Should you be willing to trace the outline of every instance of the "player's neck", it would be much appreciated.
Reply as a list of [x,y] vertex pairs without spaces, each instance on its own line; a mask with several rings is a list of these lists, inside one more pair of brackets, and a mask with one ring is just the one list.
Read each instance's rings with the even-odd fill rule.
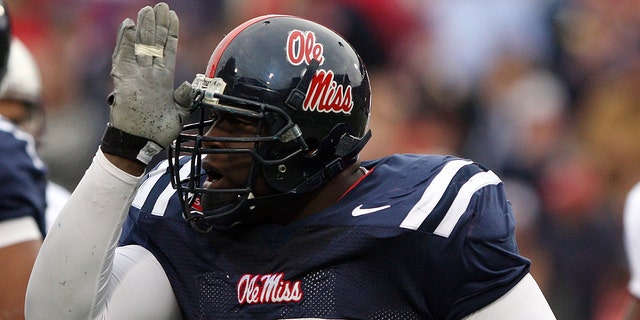
[[280,224],[287,224],[305,218],[323,210],[336,203],[364,174],[360,167],[360,163],[355,163],[332,179],[322,187],[315,191],[305,194],[286,197],[275,203],[256,210],[253,223],[267,221]]
[[362,170],[360,170],[360,163],[358,162],[353,164],[345,170],[343,171],[318,190],[310,195],[311,196],[301,209],[301,213],[297,216],[292,221],[298,220],[312,215],[325,209],[339,201],[344,194],[355,184],[357,183],[364,174]]

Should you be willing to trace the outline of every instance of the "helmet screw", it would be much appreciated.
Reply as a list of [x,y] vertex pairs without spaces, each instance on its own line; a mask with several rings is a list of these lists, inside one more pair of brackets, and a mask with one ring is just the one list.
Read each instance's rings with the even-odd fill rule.
[[281,173],[285,173],[287,170],[286,165],[282,164],[281,163],[278,167],[278,171]]

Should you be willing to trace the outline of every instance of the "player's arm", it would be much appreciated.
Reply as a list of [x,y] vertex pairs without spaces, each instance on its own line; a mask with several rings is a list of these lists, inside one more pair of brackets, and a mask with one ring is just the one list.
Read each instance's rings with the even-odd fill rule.
[[[111,73],[115,89],[110,98],[110,120],[101,145],[91,165],[70,197],[47,235],[33,270],[27,291],[26,314],[29,319],[81,319],[112,318],[119,314],[138,319],[171,319],[177,309],[170,286],[157,284],[169,284],[158,264],[142,264],[148,256],[120,257],[121,249],[116,247],[123,221],[127,213],[146,163],[150,161],[152,156],[166,147],[174,140],[181,128],[181,118],[186,113],[191,91],[189,84],[184,84],[174,92],[173,81],[178,31],[178,17],[163,2],[153,7],[144,7],[138,14],[137,25],[130,19],[125,19],[119,29]],[[150,277],[122,277],[118,272],[126,273],[150,267]],[[144,303],[153,300],[171,306],[168,310]],[[147,288],[143,291],[119,290],[126,288]],[[173,302],[165,303],[167,297]],[[132,267],[125,267],[128,261]]]
[[626,307],[625,319],[630,320],[640,319],[640,184],[638,184],[628,194],[625,204],[623,216],[624,241],[627,257],[630,277],[628,284],[628,289],[631,295]]
[[128,174],[116,167],[99,151],[87,172],[72,194],[44,243],[31,277],[28,288],[26,311],[28,319],[119,319],[124,315],[136,319],[179,319],[179,310],[168,280],[162,268],[153,255],[142,247],[132,246],[115,248],[121,227],[139,178]]
[[94,319],[103,312],[108,298],[106,290],[108,287],[116,245],[122,222],[127,212],[139,178],[128,174],[114,166],[99,151],[86,173],[68,200],[48,234],[36,261],[29,283],[26,300],[26,314],[29,319],[50,319],[54,318],[83,319]]
[[24,298],[30,273],[42,242],[42,235],[33,217],[27,216],[26,217],[11,219],[0,222],[0,289],[11,294],[4,294],[0,295],[0,319],[19,319],[24,317]]

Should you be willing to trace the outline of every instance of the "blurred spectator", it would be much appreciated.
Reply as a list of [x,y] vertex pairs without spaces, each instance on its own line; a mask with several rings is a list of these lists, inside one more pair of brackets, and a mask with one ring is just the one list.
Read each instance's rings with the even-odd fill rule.
[[454,91],[463,96],[470,95],[479,81],[489,73],[504,56],[515,56],[528,61],[543,61],[549,56],[550,46],[549,27],[544,19],[546,1],[524,0],[519,1],[503,0],[487,0],[483,1],[465,0],[435,0],[426,5],[424,14],[432,30],[432,53],[427,62],[427,67],[435,70],[439,75],[440,80]]
[[559,137],[562,137],[566,129],[565,124],[566,111],[569,101],[567,92],[560,80],[552,73],[518,56],[504,56],[487,75],[483,82],[479,85],[475,101],[475,118],[465,143],[465,154],[504,174],[518,176],[534,184],[535,176],[561,146]]
[[585,148],[589,149],[601,162],[607,176],[608,191],[617,204],[616,211],[620,213],[627,193],[640,178],[640,126],[640,80],[640,48],[638,52],[639,57],[634,64],[629,63],[623,67],[612,69],[592,78],[586,83],[584,92],[577,101],[579,108],[577,115],[576,131]]
[[[627,193],[640,178],[640,132],[638,124],[640,120],[640,86],[638,82],[640,75],[638,64],[632,59],[625,62],[617,61],[622,65],[602,70],[599,75],[590,77],[583,85],[581,93],[576,99],[575,135],[581,148],[588,152],[588,156],[597,164],[598,170],[602,175],[602,187],[598,192],[598,197],[602,200],[596,213],[589,218],[590,222],[599,224],[600,233],[584,239],[583,246],[591,240],[601,251],[601,255],[591,257],[587,265],[591,267],[599,265],[605,267],[600,274],[608,276],[591,279],[593,283],[610,287],[608,288],[593,288],[599,292],[598,296],[600,300],[624,290],[627,276],[621,271],[625,270],[626,264],[620,253],[622,247],[622,214]],[[578,270],[588,272],[590,268],[582,267]],[[591,208],[596,208],[594,204]]]
[[592,154],[577,150],[571,150],[559,156],[541,172],[539,183],[541,193],[543,209],[542,223],[540,229],[542,243],[551,257],[550,287],[545,293],[551,297],[550,304],[559,319],[594,319],[608,305],[603,305],[604,300],[617,291],[623,278],[621,272],[624,259],[621,243],[621,228],[617,221],[618,215],[612,208],[612,203],[607,191],[606,184],[607,177]]
[[584,88],[595,77],[599,77],[613,68],[625,68],[629,61],[639,59],[640,25],[640,11],[637,0],[619,0],[614,3],[604,0],[559,0],[551,13],[557,43],[557,48],[555,68],[570,88],[573,97],[578,98],[590,88]]

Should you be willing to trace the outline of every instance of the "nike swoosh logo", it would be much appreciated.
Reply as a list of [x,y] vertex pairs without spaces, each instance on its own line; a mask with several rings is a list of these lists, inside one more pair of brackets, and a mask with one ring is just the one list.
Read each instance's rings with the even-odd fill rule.
[[378,207],[370,208],[362,208],[363,205],[359,205],[359,206],[353,209],[352,214],[354,217],[368,214],[383,210],[391,207],[390,205],[386,205]]

